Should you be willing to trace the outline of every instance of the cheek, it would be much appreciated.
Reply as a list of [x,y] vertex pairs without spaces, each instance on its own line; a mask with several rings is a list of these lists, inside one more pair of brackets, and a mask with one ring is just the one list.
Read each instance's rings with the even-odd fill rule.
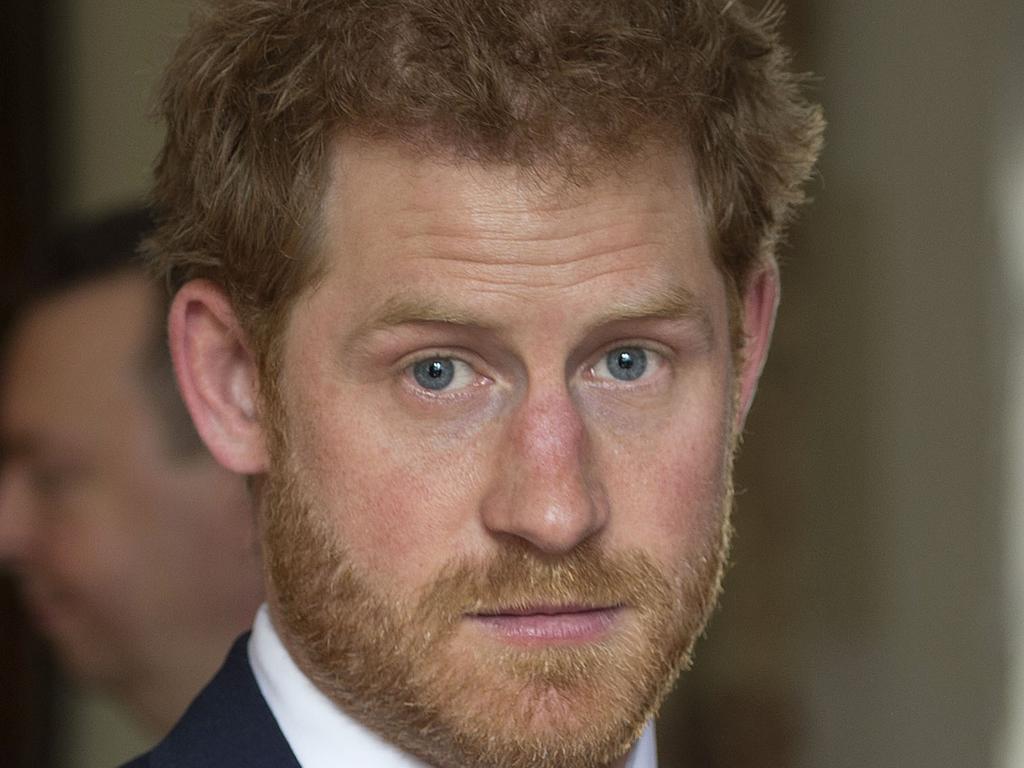
[[440,564],[458,554],[465,541],[465,531],[473,522],[481,456],[478,448],[484,441],[466,436],[458,440],[438,436],[392,414],[393,410],[370,405],[369,398],[348,393],[344,396],[321,398],[301,412],[318,415],[316,420],[304,419],[290,433],[293,459],[309,494],[322,514],[326,515],[357,568],[376,575],[380,583],[408,593],[434,576]]
[[106,516],[115,500],[102,491],[92,490],[77,494],[62,505],[58,520],[49,528],[46,548],[48,569],[69,589],[82,594],[95,593],[114,580],[111,575],[119,570],[124,558],[130,555],[111,541],[114,523]]
[[[123,524],[106,516],[115,501],[109,494],[93,492],[69,501],[61,520],[52,526],[40,571],[46,596],[54,610],[54,633],[61,644],[75,648],[92,644],[123,647],[122,638],[134,624],[141,589],[134,562],[137,554],[122,540]],[[160,596],[142,594],[142,599],[158,601]]]
[[[171,569],[188,567],[182,557],[172,562],[162,555],[169,544],[169,531],[159,523],[161,510],[167,520],[181,517],[184,501],[179,497],[169,501],[161,491],[158,478],[136,458],[119,464],[109,461],[105,472],[68,502],[66,514],[55,537],[53,555],[55,566],[60,568],[67,585],[81,594],[99,609],[124,615],[150,609],[146,603],[163,604],[167,595],[153,586],[161,579],[178,579]],[[181,553],[186,556],[192,554],[191,550]]]
[[163,594],[151,594],[146,588],[153,573],[167,569],[167,563],[154,556],[166,540],[166,532],[153,525],[153,507],[161,502],[161,496],[153,479],[157,470],[147,464],[148,450],[138,444],[138,430],[134,423],[121,421],[125,444],[114,449],[97,451],[94,460],[95,469],[61,500],[55,512],[48,551],[50,565],[66,587],[97,608],[110,612],[133,611],[137,602],[162,600]]
[[677,567],[681,562],[702,555],[709,546],[717,546],[721,531],[726,474],[727,404],[713,398],[701,408],[684,408],[647,431],[643,437],[613,451],[606,460],[613,468],[606,475],[606,487],[613,515],[612,532],[617,546],[643,549],[668,567]]

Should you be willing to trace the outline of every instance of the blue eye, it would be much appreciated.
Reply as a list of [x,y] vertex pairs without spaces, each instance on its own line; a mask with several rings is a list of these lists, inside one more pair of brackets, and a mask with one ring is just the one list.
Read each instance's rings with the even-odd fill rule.
[[424,388],[435,391],[442,390],[450,386],[455,377],[456,370],[454,361],[449,358],[428,358],[414,364],[412,372],[417,383]]
[[609,373],[613,378],[623,381],[632,381],[641,377],[647,369],[647,355],[643,349],[635,347],[623,347],[611,351],[607,356],[605,362]]

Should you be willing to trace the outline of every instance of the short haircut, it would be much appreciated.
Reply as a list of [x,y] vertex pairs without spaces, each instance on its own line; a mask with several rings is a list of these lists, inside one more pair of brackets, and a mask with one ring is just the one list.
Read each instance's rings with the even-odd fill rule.
[[[149,278],[144,261],[138,253],[140,242],[153,230],[153,217],[146,207],[131,207],[76,221],[37,243],[27,258],[5,322],[7,333],[1,341],[0,352],[10,343],[19,321],[40,303],[92,282],[133,273]],[[165,293],[154,284],[151,323],[145,347],[140,350],[138,364],[140,383],[165,426],[166,444],[170,453],[178,459],[199,454],[202,445],[176,387],[167,341],[165,325],[167,302]]]
[[655,140],[689,153],[693,159],[715,255],[734,297],[758,264],[775,258],[775,248],[819,153],[823,124],[820,110],[801,95],[802,79],[790,71],[788,51],[779,42],[777,5],[755,14],[734,0],[226,0],[208,3],[194,18],[165,75],[160,100],[168,135],[157,166],[155,192],[159,226],[146,251],[173,288],[197,276],[213,280],[225,289],[261,356],[272,355],[272,344],[293,298],[318,275],[317,244],[328,154],[338,136],[350,135],[405,143],[428,153],[483,163],[503,163],[583,181],[592,173],[612,170]]

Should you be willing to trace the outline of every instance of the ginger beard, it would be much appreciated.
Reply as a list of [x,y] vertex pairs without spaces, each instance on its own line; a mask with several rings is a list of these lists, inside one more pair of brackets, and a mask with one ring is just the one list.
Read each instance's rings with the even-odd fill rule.
[[[523,768],[550,765],[562,768],[596,768],[609,765],[628,751],[690,660],[692,649],[717,601],[731,530],[733,438],[727,442],[716,508],[707,511],[708,531],[699,533],[698,555],[667,574],[642,551],[608,552],[589,540],[561,559],[543,558],[524,544],[501,543],[497,555],[485,562],[453,558],[417,596],[390,594],[356,570],[323,506],[314,499],[287,446],[287,423],[280,406],[267,407],[272,468],[262,489],[263,546],[275,626],[300,669],[343,710],[386,739],[438,768],[472,765],[481,768]],[[599,643],[516,648],[466,632],[465,616],[541,604],[620,605],[625,611],[614,631]]]

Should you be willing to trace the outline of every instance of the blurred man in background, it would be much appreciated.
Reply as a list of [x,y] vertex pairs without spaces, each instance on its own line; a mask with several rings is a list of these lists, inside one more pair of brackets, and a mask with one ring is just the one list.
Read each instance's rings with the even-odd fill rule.
[[196,435],[176,390],[163,332],[163,291],[149,279],[135,257],[135,246],[150,224],[146,212],[133,209],[70,229],[33,261],[34,273],[16,306],[13,320],[0,352],[0,560],[15,572],[33,614],[73,677],[115,695],[154,734],[166,732],[218,666],[233,639],[249,625],[262,597],[259,557],[245,482],[215,464]]

